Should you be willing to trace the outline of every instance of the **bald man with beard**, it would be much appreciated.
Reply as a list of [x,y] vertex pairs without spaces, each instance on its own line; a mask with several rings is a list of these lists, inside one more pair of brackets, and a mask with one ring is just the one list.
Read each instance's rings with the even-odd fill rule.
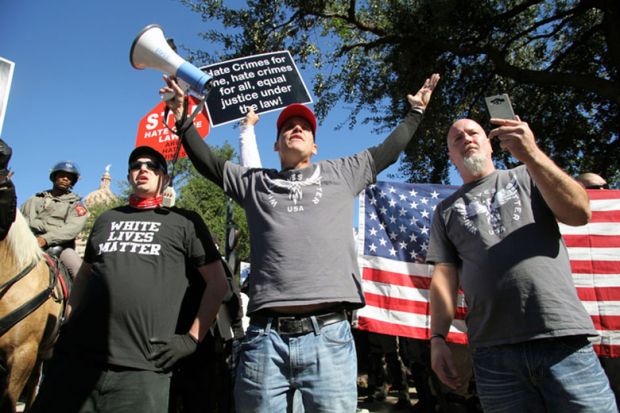
[[[490,119],[496,127],[487,135],[481,126],[471,119],[460,119],[450,127],[447,139],[449,157],[463,178],[463,186],[437,206],[433,219],[427,262],[434,264],[431,288],[431,360],[433,369],[443,383],[457,389],[464,380],[456,368],[446,340],[457,305],[457,289],[463,289],[468,310],[466,320],[477,388],[484,412],[617,412],[614,395],[588,338],[597,334],[591,319],[577,296],[566,248],[560,234],[557,221],[574,226],[585,225],[591,217],[588,195],[579,184],[559,168],[537,145],[529,124],[516,120]],[[507,170],[497,170],[493,163],[491,142],[493,138],[523,165]]]

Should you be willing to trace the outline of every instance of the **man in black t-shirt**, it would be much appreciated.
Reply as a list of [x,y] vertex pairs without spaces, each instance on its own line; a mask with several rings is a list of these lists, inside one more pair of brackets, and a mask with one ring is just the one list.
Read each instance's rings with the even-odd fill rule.
[[[133,191],[128,205],[112,209],[102,214],[95,223],[87,244],[83,266],[78,273],[68,306],[69,317],[61,332],[55,353],[44,379],[34,410],[42,412],[167,412],[171,369],[177,361],[193,353],[213,321],[228,287],[219,254],[202,219],[192,211],[162,206],[162,193],[169,181],[165,158],[151,147],[138,147],[130,154],[128,179]],[[203,277],[206,285],[195,319],[186,334],[174,334],[181,303],[188,285],[187,266],[195,267]]]

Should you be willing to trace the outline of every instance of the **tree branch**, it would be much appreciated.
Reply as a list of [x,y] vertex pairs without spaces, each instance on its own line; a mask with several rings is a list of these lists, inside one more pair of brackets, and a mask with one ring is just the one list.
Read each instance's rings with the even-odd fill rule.
[[360,21],[356,16],[355,10],[356,4],[356,0],[350,0],[346,15],[337,13],[330,13],[320,10],[309,10],[307,13],[314,16],[329,19],[338,19],[351,24],[363,32],[369,32],[379,36],[386,36],[386,31],[374,25]]
[[[560,29],[566,25],[574,16],[585,13],[586,8],[585,10],[581,4],[573,8],[559,13],[544,19],[536,22],[528,28],[518,33],[511,38],[507,41],[504,48],[506,49],[513,43],[519,39],[523,37],[529,33],[545,25],[556,20],[564,18],[553,31],[555,33]],[[578,14],[577,11],[581,8],[580,12]],[[563,18],[567,16],[570,17]]]
[[563,73],[531,70],[519,68],[508,63],[504,58],[503,54],[496,50],[488,50],[487,54],[496,67],[497,74],[505,76],[521,82],[548,86],[549,85],[554,85],[590,91],[616,104],[620,104],[620,86],[615,82],[592,76],[568,73]]
[[568,47],[553,60],[549,65],[546,70],[551,71],[555,68],[559,66],[566,57],[572,52],[579,47],[584,45],[584,43],[594,35],[597,31],[601,29],[601,25],[594,25],[584,32],[582,34],[579,38],[579,40],[576,40]]
[[352,44],[344,45],[336,52],[335,57],[341,57],[348,52],[360,47],[367,51],[378,46],[388,44],[395,44],[400,43],[403,37],[397,36],[384,36],[373,41],[365,42],[361,42]]
[[[493,21],[504,22],[507,20],[511,19],[526,10],[533,5],[538,4],[542,2],[542,0],[531,0],[518,5],[511,9],[503,13],[496,15],[493,19]],[[493,26],[497,27],[497,24],[493,24]]]

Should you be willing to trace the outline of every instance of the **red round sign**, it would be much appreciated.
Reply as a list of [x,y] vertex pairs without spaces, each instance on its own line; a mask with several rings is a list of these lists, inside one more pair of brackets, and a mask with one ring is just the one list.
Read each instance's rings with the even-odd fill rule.
[[[168,160],[172,160],[179,144],[179,137],[167,128],[162,121],[164,116],[165,108],[165,102],[163,101],[158,104],[140,120],[136,140],[136,147],[145,145],[152,147],[160,152]],[[204,106],[203,109],[195,118],[193,122],[200,135],[204,138],[209,134],[210,127],[207,115]],[[189,95],[189,102],[188,113],[191,115],[199,103],[198,99]],[[173,113],[169,112],[166,122],[173,130],[175,130]],[[187,156],[182,147],[179,153],[179,158]]]

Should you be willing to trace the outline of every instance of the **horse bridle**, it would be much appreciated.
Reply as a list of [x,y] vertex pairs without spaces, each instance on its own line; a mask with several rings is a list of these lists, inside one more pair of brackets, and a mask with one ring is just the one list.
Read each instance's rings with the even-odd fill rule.
[[[56,283],[56,272],[49,267],[49,286],[22,305],[0,319],[0,336],[4,335],[9,330],[16,324],[42,305],[49,298],[52,293]],[[2,294],[9,288],[32,271],[36,266],[39,260],[35,260],[11,279],[0,285],[0,291]]]
[[26,276],[36,265],[38,260],[35,259],[35,260],[20,272],[12,278],[0,285],[0,291],[7,289],[18,281]]

